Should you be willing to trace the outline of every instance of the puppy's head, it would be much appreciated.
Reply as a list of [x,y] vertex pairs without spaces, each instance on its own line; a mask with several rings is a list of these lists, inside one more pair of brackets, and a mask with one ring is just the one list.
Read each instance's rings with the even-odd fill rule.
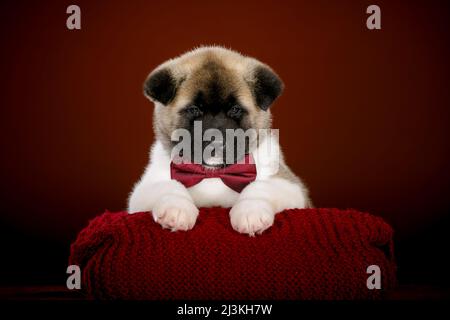
[[[144,94],[155,103],[154,125],[157,137],[168,148],[175,146],[179,141],[172,141],[171,137],[174,130],[184,129],[190,132],[194,138],[194,130],[201,130],[201,136],[210,129],[222,133],[222,139],[212,138],[216,144],[223,145],[223,154],[219,157],[225,159],[231,142],[227,137],[226,131],[241,129],[245,132],[249,129],[255,129],[256,134],[261,129],[269,129],[271,124],[271,116],[269,108],[281,93],[283,89],[283,83],[271,68],[255,59],[244,56],[236,52],[219,47],[202,47],[164,63],[151,72],[144,84]],[[205,165],[224,165],[226,161],[222,161],[213,155],[202,160]],[[212,142],[202,140],[202,151]],[[238,161],[242,154],[234,150],[234,159]],[[245,152],[249,152],[250,143],[246,143]],[[193,138],[191,150],[193,155],[195,142]]]

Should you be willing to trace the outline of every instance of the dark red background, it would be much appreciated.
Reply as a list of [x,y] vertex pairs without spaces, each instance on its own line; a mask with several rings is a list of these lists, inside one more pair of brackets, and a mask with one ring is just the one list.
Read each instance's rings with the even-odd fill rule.
[[149,71],[163,61],[201,44],[221,44],[258,58],[272,66],[284,80],[287,90],[274,106],[275,128],[279,128],[281,141],[289,164],[307,183],[316,207],[356,208],[384,217],[395,229],[400,278],[404,283],[448,283],[446,262],[449,221],[449,78],[449,5],[444,1],[375,1],[382,9],[382,31],[368,31],[365,25],[367,7],[372,1],[241,1],[75,1],[82,9],[82,31],[66,30],[66,9],[73,1],[2,1],[0,6],[1,72],[0,80],[1,214],[1,276],[3,284],[54,282],[64,282],[69,244],[88,220],[106,209],[123,210],[132,185],[142,173],[152,139],[152,105],[142,96],[142,83]]

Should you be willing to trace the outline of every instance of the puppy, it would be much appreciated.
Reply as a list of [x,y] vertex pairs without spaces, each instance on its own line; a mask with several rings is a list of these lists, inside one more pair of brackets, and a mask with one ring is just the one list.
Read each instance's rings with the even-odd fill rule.
[[[129,198],[128,209],[130,213],[151,211],[155,221],[172,230],[188,230],[194,227],[199,213],[198,208],[218,206],[231,208],[229,213],[232,227],[238,232],[252,235],[261,233],[272,225],[276,213],[291,208],[303,208],[312,206],[307,189],[302,182],[288,167],[284,162],[276,134],[266,131],[271,129],[271,113],[269,108],[282,92],[284,86],[277,74],[268,66],[255,59],[221,47],[201,47],[164,63],[151,72],[144,84],[144,93],[155,105],[153,121],[156,140],[151,149],[149,162],[142,177],[135,185]],[[193,135],[190,146],[197,144],[203,156],[194,171],[205,173],[204,177],[193,183],[187,183],[180,178],[174,178],[177,168],[175,164],[173,151],[179,140],[174,139],[174,134],[178,129]],[[219,146],[221,151],[205,156],[205,151],[208,147],[208,141],[197,141],[195,129],[200,130],[200,140],[208,129],[218,134],[230,130],[253,131],[257,133],[246,140],[240,154],[230,143],[236,139],[222,138],[209,139],[209,144]],[[246,172],[238,178],[222,179],[220,174],[214,174],[230,168],[234,172],[244,157],[248,160],[248,154],[253,167],[243,164]],[[187,148],[175,155],[184,158],[197,155]],[[233,159],[232,163],[224,162],[224,158]],[[192,180],[192,176],[188,175],[187,181]],[[254,173],[248,175],[248,169]]]

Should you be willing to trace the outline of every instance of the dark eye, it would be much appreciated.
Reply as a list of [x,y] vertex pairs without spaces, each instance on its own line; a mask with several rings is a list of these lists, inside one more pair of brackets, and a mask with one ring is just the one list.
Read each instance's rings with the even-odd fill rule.
[[239,117],[240,119],[244,112],[243,109],[238,105],[233,105],[228,111],[228,113],[227,113],[229,117],[238,119]]
[[199,107],[195,105],[192,105],[186,108],[186,112],[193,117],[198,117],[202,115],[203,113]]

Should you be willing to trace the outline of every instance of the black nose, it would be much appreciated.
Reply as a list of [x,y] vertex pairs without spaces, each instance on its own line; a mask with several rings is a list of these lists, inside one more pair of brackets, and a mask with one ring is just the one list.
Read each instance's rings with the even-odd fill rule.
[[235,129],[239,128],[239,127],[235,121],[226,116],[227,115],[223,112],[219,112],[215,114],[214,115],[212,112],[208,112],[210,113],[204,115],[202,121],[203,130],[205,130],[214,128],[223,131],[224,135],[226,129]]

